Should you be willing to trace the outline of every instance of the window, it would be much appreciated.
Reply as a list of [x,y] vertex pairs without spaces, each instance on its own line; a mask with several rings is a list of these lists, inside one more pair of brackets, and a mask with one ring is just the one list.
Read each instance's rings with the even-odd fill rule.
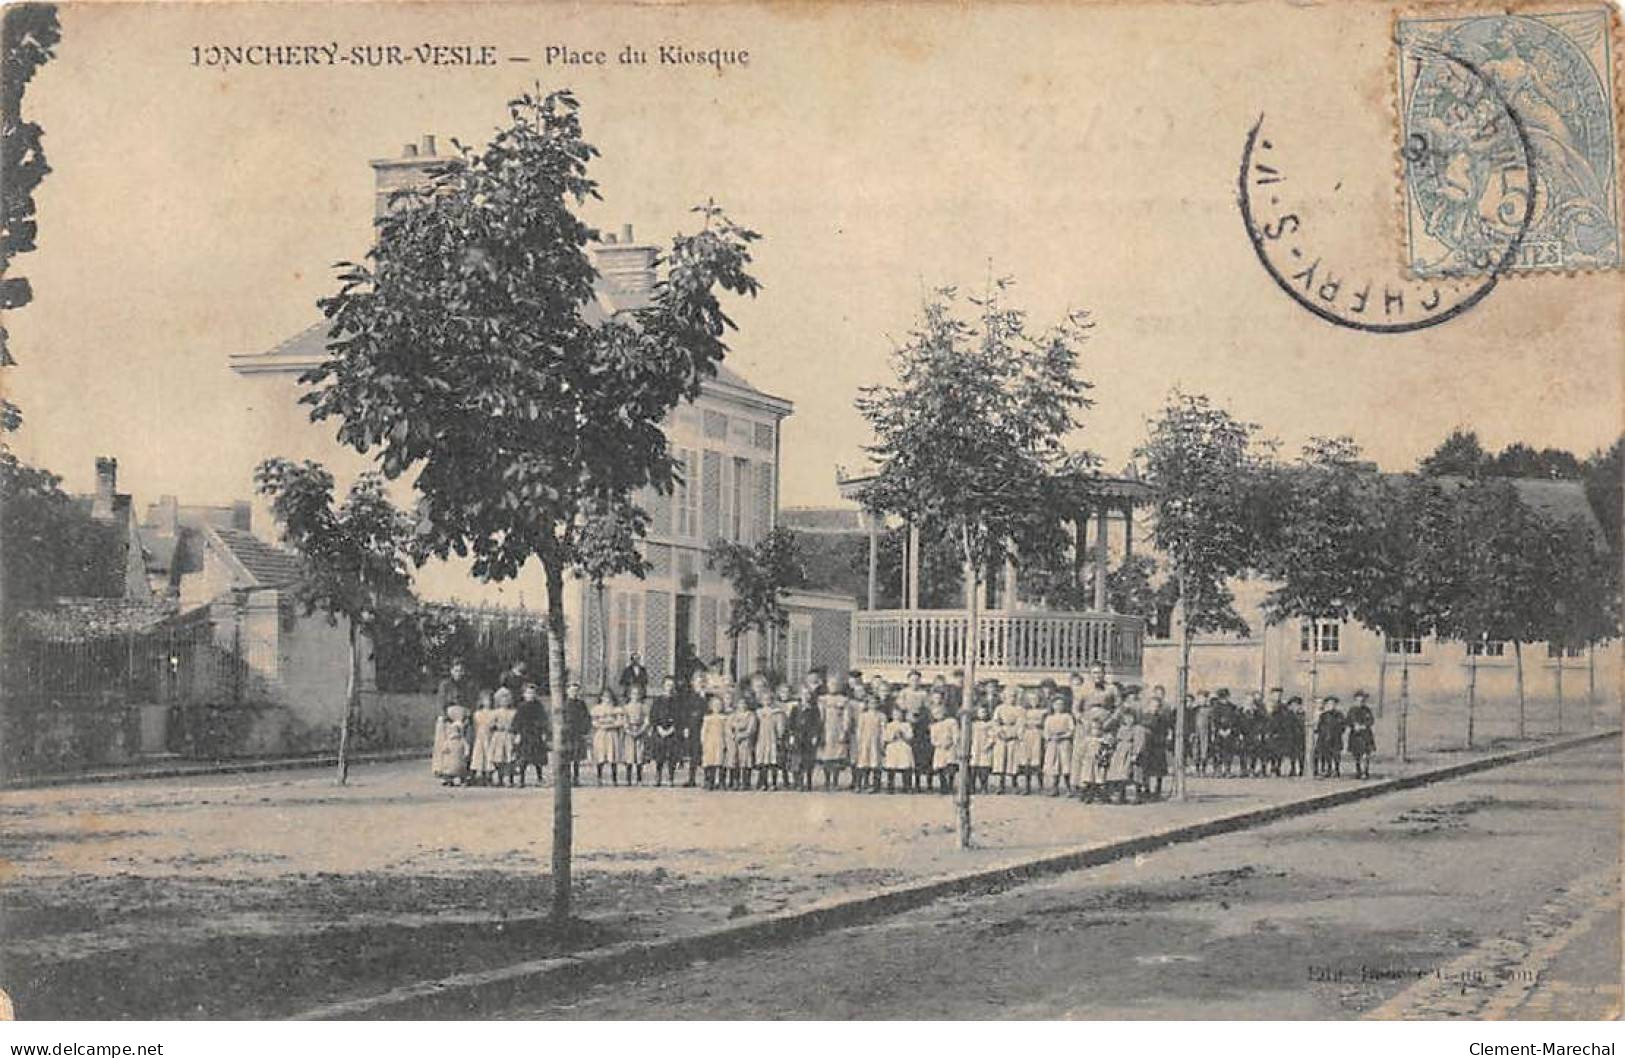
[[1486,640],[1468,644],[1468,655],[1476,657],[1504,657],[1506,643],[1503,641],[1496,641]]
[[792,685],[796,685],[810,671],[812,664],[812,619],[810,614],[792,614],[788,637],[788,656],[786,660],[787,675]]
[[676,535],[683,538],[693,538],[699,531],[700,465],[697,453],[692,449],[681,449],[678,453],[682,481],[675,489],[676,523]]
[[1340,652],[1340,622],[1318,620],[1301,622],[1300,631],[1300,653],[1336,654]]
[[772,426],[758,422],[754,427],[753,443],[756,448],[761,449],[772,450],[774,446],[774,431]]
[[728,417],[723,413],[708,409],[704,411],[704,434],[707,438],[724,440],[728,437],[729,423]]
[[741,543],[749,543],[746,538],[747,528],[750,523],[748,515],[750,465],[748,460],[736,457],[732,461],[731,502],[730,515],[730,540]]
[[1422,654],[1422,641],[1420,637],[1413,636],[1403,637],[1390,637],[1385,637],[1385,652],[1391,655],[1401,655],[1418,656]]
[[643,653],[642,634],[643,619],[642,607],[643,597],[641,593],[616,593],[613,597],[611,651],[610,662],[612,673],[618,673],[620,667],[626,665],[631,653]]
[[[1583,648],[1572,646],[1567,648],[1563,653],[1570,658],[1575,658],[1583,656]],[[1548,659],[1555,659],[1559,657],[1560,648],[1553,644],[1547,643],[1547,655]]]

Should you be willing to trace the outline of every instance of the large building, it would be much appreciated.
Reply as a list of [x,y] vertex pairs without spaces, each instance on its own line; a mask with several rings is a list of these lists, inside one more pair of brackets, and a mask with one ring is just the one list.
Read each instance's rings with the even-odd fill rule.
[[[749,544],[763,538],[778,522],[781,423],[794,410],[791,401],[760,390],[726,365],[704,383],[699,398],[676,409],[665,427],[684,480],[671,497],[647,493],[639,499],[653,517],[645,554],[652,570],[645,578],[617,577],[608,582],[602,621],[597,595],[586,582],[575,579],[567,587],[568,665],[591,688],[602,679],[605,636],[612,679],[633,653],[640,655],[654,679],[674,671],[685,643],[706,663],[729,652],[728,624],[732,593],[726,581],[707,567],[706,551],[717,539]],[[267,351],[230,357],[230,368],[242,379],[242,420],[263,449],[256,458],[275,456],[323,461],[341,481],[369,467],[367,459],[333,441],[331,426],[310,423],[298,375],[326,359],[327,323],[320,321]],[[744,635],[731,662],[736,672],[770,665],[795,677],[812,665],[846,666],[851,597],[805,590],[789,597],[790,625],[781,636]],[[656,281],[657,247],[637,241],[630,224],[591,247],[600,277],[590,311],[601,319],[645,305]],[[425,598],[542,611],[547,603],[541,570],[534,566],[509,583],[483,584],[458,565],[434,565],[419,572],[419,591]],[[447,161],[429,136],[393,158],[375,160],[375,213],[387,209],[391,192],[423,178],[426,171]]]

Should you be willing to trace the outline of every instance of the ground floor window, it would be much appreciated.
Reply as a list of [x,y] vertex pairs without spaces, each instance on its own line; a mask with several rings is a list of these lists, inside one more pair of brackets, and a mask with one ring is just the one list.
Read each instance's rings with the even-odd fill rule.
[[1422,654],[1422,639],[1416,636],[1398,637],[1387,636],[1385,640],[1385,650],[1387,654],[1417,656]]
[[1468,655],[1476,657],[1504,657],[1506,645],[1504,641],[1490,640],[1468,643]]
[[612,608],[610,665],[613,672],[618,673],[620,668],[627,664],[632,654],[643,654],[643,595],[639,593],[615,593]]
[[1584,650],[1582,647],[1572,646],[1563,649],[1554,644],[1547,644],[1547,656],[1550,660],[1558,658],[1561,650],[1564,656],[1571,658],[1577,658],[1583,656]]
[[1300,630],[1300,653],[1336,654],[1340,652],[1340,639],[1341,625],[1338,621],[1317,620],[1301,622]]
[[792,686],[796,686],[812,668],[812,619],[810,614],[792,614],[787,639],[788,656],[786,660],[787,677]]

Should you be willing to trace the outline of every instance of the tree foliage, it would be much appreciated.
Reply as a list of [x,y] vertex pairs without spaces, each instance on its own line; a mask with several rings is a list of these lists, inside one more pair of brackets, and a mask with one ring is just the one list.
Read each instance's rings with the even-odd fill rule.
[[707,565],[729,581],[734,597],[726,632],[730,640],[736,640],[748,631],[754,630],[765,636],[788,627],[789,615],[783,600],[789,591],[805,584],[805,573],[799,556],[796,534],[784,527],[776,527],[753,546],[719,539],[710,546]]
[[1373,507],[1379,501],[1378,476],[1359,459],[1360,451],[1351,438],[1316,438],[1306,444],[1295,464],[1274,471],[1275,499],[1288,514],[1278,520],[1259,552],[1258,566],[1275,584],[1265,598],[1266,613],[1272,624],[1293,617],[1342,620],[1355,609],[1375,558]]
[[13,364],[2,316],[31,302],[33,292],[26,278],[10,274],[14,256],[35,250],[37,233],[34,193],[50,170],[43,148],[43,131],[37,123],[23,119],[22,103],[25,90],[38,68],[53,57],[61,34],[54,4],[21,3],[8,6],[0,18],[0,139],[0,198],[3,202],[3,227],[0,231],[0,368]]
[[86,509],[60,487],[61,479],[49,471],[23,462],[5,445],[0,443],[0,612],[7,616],[30,606],[45,604],[64,596],[115,596],[123,594],[122,551],[113,525],[95,521]]
[[1000,279],[985,297],[968,299],[973,311],[967,320],[955,289],[941,287],[926,299],[920,322],[893,355],[896,383],[863,388],[856,405],[873,430],[876,441],[867,448],[879,470],[864,499],[872,507],[909,518],[927,534],[956,540],[961,560],[982,573],[1013,555],[1040,556],[1066,547],[1069,507],[1097,460],[1089,453],[1067,451],[1066,440],[1078,424],[1077,414],[1088,406],[1088,384],[1077,376],[1080,351],[1093,325],[1086,312],[1074,312],[1045,332],[1029,333],[1025,313],[1004,302],[1011,282]]
[[271,498],[272,510],[287,544],[303,559],[304,577],[295,588],[295,596],[307,614],[321,612],[334,622],[343,617],[365,631],[385,610],[398,610],[411,602],[411,580],[407,555],[414,532],[413,522],[387,496],[381,476],[370,472],[357,478],[342,503],[335,505],[333,475],[318,463],[273,458],[261,462],[255,475],[258,492]]
[[571,211],[598,192],[586,169],[596,150],[583,140],[577,101],[564,90],[539,98],[528,93],[510,102],[510,120],[479,153],[459,145],[460,158],[437,171],[429,188],[404,190],[379,224],[377,244],[364,263],[341,263],[341,291],[320,303],[331,321],[329,360],[304,376],[314,420],[340,419],[339,440],[376,457],[388,477],[414,471],[422,500],[419,554],[472,556],[475,576],[511,579],[532,556],[559,570],[575,565],[580,515],[594,505],[615,504],[645,485],[669,493],[675,468],[661,424],[675,404],[695,397],[726,351],[723,335],[732,325],[715,296],[718,288],[749,296],[758,286],[746,270],[755,233],[737,226],[713,205],[700,208],[704,230],[674,239],[650,304],[596,324],[584,315],[596,277],[585,248],[597,235]]
[[1175,585],[1182,585],[1186,627],[1194,634],[1222,631],[1246,632],[1249,626],[1236,610],[1228,581],[1253,565],[1259,552],[1254,507],[1265,454],[1256,441],[1257,424],[1240,421],[1202,395],[1187,395],[1175,390],[1151,424],[1147,439],[1137,451],[1153,493],[1152,540],[1168,560]]

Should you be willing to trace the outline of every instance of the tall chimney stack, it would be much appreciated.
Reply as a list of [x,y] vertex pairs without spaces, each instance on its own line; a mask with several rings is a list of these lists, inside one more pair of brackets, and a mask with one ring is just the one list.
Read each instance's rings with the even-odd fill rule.
[[370,162],[375,174],[375,220],[382,217],[388,211],[391,196],[395,191],[411,187],[425,186],[429,181],[429,170],[448,164],[455,164],[458,160],[452,155],[438,156],[435,135],[424,134],[420,143],[405,144],[399,157],[375,159]]
[[594,265],[600,274],[600,289],[616,309],[635,309],[646,304],[655,284],[655,266],[658,250],[654,245],[636,243],[632,224],[623,224],[619,237],[608,231],[591,247]]
[[91,515],[95,520],[110,521],[114,518],[114,503],[117,485],[117,459],[110,457],[97,457],[95,461],[96,483],[96,490],[92,505]]

